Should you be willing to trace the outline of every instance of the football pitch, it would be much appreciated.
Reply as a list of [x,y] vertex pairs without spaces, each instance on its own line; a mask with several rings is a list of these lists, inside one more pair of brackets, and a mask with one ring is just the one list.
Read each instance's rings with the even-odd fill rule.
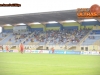
[[12,53],[0,53],[0,75],[100,75],[100,56],[92,55],[70,55],[54,54],[34,54],[30,53],[28,54]]

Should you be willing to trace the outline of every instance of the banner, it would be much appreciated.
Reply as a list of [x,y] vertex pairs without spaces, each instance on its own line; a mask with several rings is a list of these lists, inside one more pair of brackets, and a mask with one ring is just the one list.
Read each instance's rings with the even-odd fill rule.
[[31,50],[31,53],[39,53],[39,51],[37,50]]
[[25,53],[49,53],[49,50],[25,50]]
[[25,50],[25,53],[30,53],[32,51],[28,50]]
[[66,51],[66,54],[81,54],[81,51]]
[[99,52],[95,51],[90,52],[93,54],[91,55],[99,55]]
[[0,50],[0,52],[18,52],[18,50],[8,50],[10,51],[4,50]]
[[[54,50],[54,54],[64,54],[65,52],[66,51],[60,50]],[[52,54],[52,50],[49,50],[49,53]]]
[[13,50],[8,51],[11,52],[13,52]]
[[62,51],[58,50],[56,51],[55,49],[54,53],[57,54],[64,54],[64,51],[60,50]]
[[25,50],[25,53],[41,53],[41,51],[39,50]]
[[84,54],[84,51],[81,51],[81,54]]
[[88,54],[88,51],[81,51],[81,54]]
[[3,50],[3,52],[8,52],[5,50]]
[[[54,53],[52,53],[52,50],[25,50],[25,53],[41,53],[39,54],[43,53],[52,54],[74,54],[81,55],[79,54],[90,55],[100,55],[100,52],[96,51],[69,51],[59,50],[55,50]],[[14,49],[13,52],[15,51]],[[6,53],[6,50],[5,51]]]
[[99,55],[100,53],[97,51],[85,51],[80,53],[83,53],[81,54],[88,55]]
[[18,52],[18,50],[13,50],[13,52]]
[[38,49],[39,53],[43,53],[43,50],[39,50]]
[[27,26],[23,25],[24,26],[14,26],[13,29],[14,32],[21,32],[23,29],[23,31],[27,30]]
[[43,53],[47,53],[48,55],[49,51],[50,50],[43,50]]
[[3,50],[0,50],[0,52],[3,52]]

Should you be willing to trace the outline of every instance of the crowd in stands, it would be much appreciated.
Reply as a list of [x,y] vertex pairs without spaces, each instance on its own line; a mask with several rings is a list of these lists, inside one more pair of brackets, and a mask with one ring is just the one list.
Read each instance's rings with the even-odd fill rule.
[[66,30],[58,31],[50,30],[45,32],[39,31],[35,31],[32,36],[28,36],[30,37],[23,42],[25,43],[27,41],[34,42],[34,40],[40,43],[43,43],[44,41],[44,44],[48,44],[46,43],[51,44],[65,44],[69,42],[73,43],[77,43],[80,42],[81,39],[88,33],[90,29],[83,29],[79,30]]
[[[84,29],[76,30],[78,29],[70,30],[64,30],[64,29],[61,31],[53,30],[45,31],[47,32],[39,31],[29,32],[21,34],[22,33],[13,33],[13,38],[10,38],[9,41],[11,41],[15,40],[15,43],[19,41],[21,43],[23,38],[24,39],[25,39],[23,42],[24,44],[29,41],[30,42],[37,42],[45,44],[65,44],[71,42],[72,43],[76,43],[80,42],[81,39],[88,33],[90,29]],[[26,38],[27,37],[29,38]]]
[[90,36],[87,38],[91,39],[95,39],[95,37],[94,36]]
[[71,32],[71,36],[74,35],[74,38],[70,38],[71,43],[75,44],[79,43],[82,38],[91,30],[86,28],[85,29],[75,30],[74,30],[72,34]]
[[5,33],[0,33],[0,40],[1,40],[7,36],[7,34]]
[[95,33],[96,32],[91,32],[90,35],[92,35],[87,37],[90,39],[95,39],[95,35],[94,37]]
[[28,32],[26,33],[13,33],[13,37],[13,38],[8,39],[10,40],[8,41],[13,41],[13,40],[14,37],[15,42],[16,44],[16,42],[20,42],[21,43],[23,39],[24,39],[30,35],[32,33]]

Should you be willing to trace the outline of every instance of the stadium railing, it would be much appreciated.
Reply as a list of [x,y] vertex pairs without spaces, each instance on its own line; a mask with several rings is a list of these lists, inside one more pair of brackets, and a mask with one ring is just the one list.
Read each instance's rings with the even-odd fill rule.
[[100,39],[98,40],[97,41],[92,44],[94,45],[98,45],[99,47],[100,43]]
[[86,41],[86,39],[92,31],[91,29],[83,38],[78,44],[79,45],[81,45],[82,44],[85,39]]

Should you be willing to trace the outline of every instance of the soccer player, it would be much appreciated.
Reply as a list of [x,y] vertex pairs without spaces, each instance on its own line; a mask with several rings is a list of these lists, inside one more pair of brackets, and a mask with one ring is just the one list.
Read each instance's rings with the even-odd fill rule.
[[3,51],[3,44],[2,46],[2,53]]
[[52,47],[51,50],[52,50],[52,54],[54,54],[54,47]]
[[6,52],[9,52],[9,49],[7,45],[6,48]]
[[20,52],[23,53],[24,49],[24,47],[22,43],[20,45]]

